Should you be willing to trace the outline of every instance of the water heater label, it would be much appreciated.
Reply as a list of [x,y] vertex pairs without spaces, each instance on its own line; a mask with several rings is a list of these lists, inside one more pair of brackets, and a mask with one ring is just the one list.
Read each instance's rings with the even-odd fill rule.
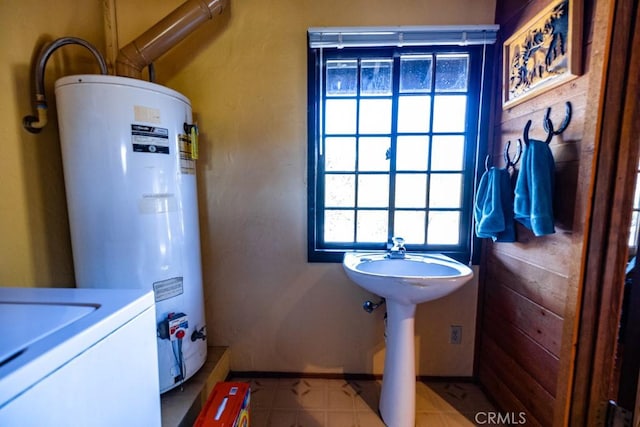
[[180,164],[180,169],[182,174],[195,175],[195,161],[193,157],[193,148],[190,136],[185,134],[179,134]]
[[133,151],[136,152],[170,154],[168,133],[168,129],[164,128],[143,125],[135,124],[131,124],[131,131]]
[[165,300],[183,294],[183,277],[176,277],[169,279],[165,280],[156,282],[153,285],[155,300],[157,302]]

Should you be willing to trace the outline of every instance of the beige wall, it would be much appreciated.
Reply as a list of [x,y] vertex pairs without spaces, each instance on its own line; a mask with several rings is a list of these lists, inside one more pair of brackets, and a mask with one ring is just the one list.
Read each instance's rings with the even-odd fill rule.
[[[0,98],[0,286],[43,287],[66,287],[74,285],[74,278],[60,152],[55,122],[36,137],[22,129],[22,117],[33,113],[32,92],[33,88],[32,61],[44,44],[63,36],[76,36],[89,40],[101,50],[104,44],[101,1],[60,0],[55,2],[32,0],[1,0],[0,5],[0,86],[3,92]],[[78,46],[68,46],[56,52],[50,59],[45,79],[51,115],[55,117],[55,103],[53,97],[53,83],[58,76],[70,73],[99,72],[90,55]]]
[[[424,0],[368,1],[231,0],[231,8],[212,22],[208,22],[156,63],[157,81],[189,96],[201,130],[201,157],[198,168],[203,265],[209,338],[211,344],[231,346],[232,370],[381,373],[384,351],[382,310],[369,315],[360,308],[363,301],[374,297],[348,281],[339,264],[310,264],[306,262],[306,28],[316,26],[464,24],[493,24],[495,0]],[[0,126],[11,128],[12,168],[2,172],[0,221],[16,243],[25,247],[19,255],[4,242],[1,255],[9,252],[18,266],[12,274],[2,259],[0,285],[11,285],[9,278],[26,276],[21,285],[32,286],[31,279],[38,274],[47,285],[56,286],[56,276],[70,277],[71,259],[65,205],[57,201],[57,222],[36,230],[29,220],[30,208],[46,219],[47,209],[42,196],[30,205],[24,176],[33,173],[20,152],[26,139],[41,144],[44,138],[27,136],[18,123],[28,106],[26,88],[18,99],[0,100],[2,107],[16,110],[0,119]],[[471,375],[477,291],[476,281],[451,296],[419,307],[415,324],[420,375]],[[178,5],[181,1],[119,0],[117,4],[118,43],[122,46]],[[60,234],[61,266],[40,273],[32,247],[34,235],[42,252],[51,260],[49,232]],[[23,42],[23,51],[14,53],[26,71],[36,39],[47,32],[35,24]],[[48,31],[58,36],[74,33],[102,45],[105,36],[62,25]],[[463,345],[447,344],[450,324],[463,325]],[[101,4],[76,1],[80,4],[92,4],[93,24],[85,27],[102,29]],[[0,77],[26,80],[26,75],[1,68]],[[47,167],[62,176],[58,147],[54,158]],[[0,24],[11,23],[13,11],[0,10]],[[60,176],[55,183],[57,193],[63,193]],[[61,22],[74,22],[63,13],[58,13]],[[21,206],[18,210],[5,209],[4,203]],[[17,92],[15,80],[6,83]],[[48,137],[49,145],[56,145],[56,138]],[[20,10],[29,10],[16,0]],[[65,10],[56,3],[55,10]]]

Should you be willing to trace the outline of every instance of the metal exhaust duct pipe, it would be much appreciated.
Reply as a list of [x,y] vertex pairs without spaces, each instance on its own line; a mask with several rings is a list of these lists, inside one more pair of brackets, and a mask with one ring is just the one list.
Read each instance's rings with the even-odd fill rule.
[[188,0],[132,42],[120,49],[116,62],[116,75],[140,79],[142,70],[166,52],[183,39],[202,23],[221,13],[228,5],[228,0]]

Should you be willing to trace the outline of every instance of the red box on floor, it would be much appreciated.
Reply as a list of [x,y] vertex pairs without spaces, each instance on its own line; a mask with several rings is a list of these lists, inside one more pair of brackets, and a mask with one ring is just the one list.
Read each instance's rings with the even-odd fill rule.
[[250,392],[249,384],[242,382],[221,382],[216,385],[209,396],[205,405],[195,422],[193,427],[250,427],[249,414]]

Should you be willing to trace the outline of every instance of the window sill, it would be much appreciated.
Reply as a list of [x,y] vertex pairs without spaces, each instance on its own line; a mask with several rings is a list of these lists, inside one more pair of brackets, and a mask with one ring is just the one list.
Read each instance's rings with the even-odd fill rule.
[[[329,249],[317,249],[308,251],[308,263],[342,263],[345,253],[354,251],[359,252],[386,252],[382,250],[353,250],[349,249],[345,250]],[[408,248],[407,253],[424,254],[441,254],[449,257],[466,265],[470,264],[469,263],[470,256],[468,252],[455,251],[412,251]]]

